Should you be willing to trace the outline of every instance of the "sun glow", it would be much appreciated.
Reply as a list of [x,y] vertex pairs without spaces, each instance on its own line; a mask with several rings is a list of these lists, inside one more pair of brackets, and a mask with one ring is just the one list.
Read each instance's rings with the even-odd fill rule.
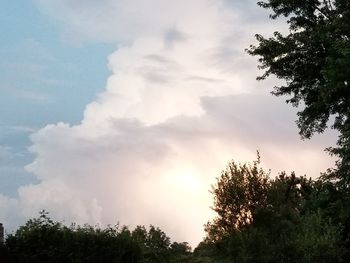
[[169,185],[175,190],[181,192],[186,191],[184,192],[198,193],[198,191],[200,191],[202,183],[199,178],[195,170],[191,168],[184,168],[180,169],[174,170],[165,175],[165,182]]

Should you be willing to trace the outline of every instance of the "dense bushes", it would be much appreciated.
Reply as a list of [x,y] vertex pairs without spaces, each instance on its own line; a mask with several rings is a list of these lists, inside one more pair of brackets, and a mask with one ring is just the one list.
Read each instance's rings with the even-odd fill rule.
[[143,226],[138,226],[132,232],[126,227],[117,226],[104,228],[94,227],[87,225],[82,227],[74,225],[68,227],[58,222],[52,221],[44,210],[38,218],[29,220],[25,225],[20,227],[14,234],[8,236],[0,254],[6,256],[7,260],[10,258],[16,262],[23,263],[57,263],[68,262],[80,263],[78,262],[91,263],[134,263],[138,262],[149,263],[164,263],[189,262],[191,254],[191,249],[186,242],[182,243],[171,243],[169,238],[163,231],[151,225],[148,230]]

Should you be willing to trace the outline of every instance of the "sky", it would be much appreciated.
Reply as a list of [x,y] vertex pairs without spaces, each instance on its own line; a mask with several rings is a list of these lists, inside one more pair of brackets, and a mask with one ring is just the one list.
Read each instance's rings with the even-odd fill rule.
[[255,160],[257,149],[261,154],[263,167],[274,176],[283,171],[316,177],[335,162],[322,150],[335,143],[335,135],[329,132],[306,141],[301,140],[295,123],[297,110],[286,104],[285,99],[273,97],[269,92],[281,81],[272,78],[263,82],[255,81],[258,74],[257,59],[248,56],[244,49],[254,42],[254,34],[271,35],[274,30],[286,31],[285,25],[268,19],[268,12],[256,6],[255,0],[176,0],[34,0],[30,1],[6,1],[0,10],[0,195],[0,219],[10,232],[43,209],[48,211],[53,219],[66,223],[73,222],[105,225],[119,223],[133,227],[140,224],[159,226],[175,241],[187,241],[194,246],[204,238],[203,224],[215,216],[211,210],[212,198],[209,190],[229,161],[247,162]]

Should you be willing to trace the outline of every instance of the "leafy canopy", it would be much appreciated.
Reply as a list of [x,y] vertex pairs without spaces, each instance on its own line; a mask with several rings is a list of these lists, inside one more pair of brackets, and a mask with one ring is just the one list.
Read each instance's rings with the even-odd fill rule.
[[205,258],[215,259],[219,262],[235,262],[239,263],[266,262],[341,262],[346,256],[348,237],[345,230],[343,232],[344,220],[340,215],[344,209],[334,200],[337,191],[331,183],[299,177],[292,173],[288,175],[283,171],[275,179],[271,178],[270,173],[262,170],[259,159],[251,164],[238,164],[230,162],[213,187],[214,202],[213,209],[217,214],[215,218],[206,225],[207,238],[195,249],[195,254]]
[[186,242],[180,243],[175,242],[171,243],[169,238],[162,230],[151,225],[148,230],[143,226],[138,226],[131,232],[126,226],[122,226],[117,225],[113,227],[109,226],[103,229],[97,226],[84,225],[83,227],[73,224],[69,227],[54,221],[49,217],[47,212],[42,211],[38,218],[31,219],[24,225],[19,228],[15,233],[8,236],[6,240],[5,247],[0,247],[0,260],[5,256],[12,258],[17,262],[32,263],[38,263],[43,262],[48,263],[63,262],[106,263],[110,262],[123,263],[158,263],[175,263],[180,262],[184,263],[191,259],[191,249]]
[[266,71],[257,79],[262,80],[273,74],[278,78],[285,80],[285,84],[274,87],[273,95],[289,95],[287,102],[295,106],[301,106],[297,123],[303,138],[309,138],[315,133],[322,133],[326,128],[331,116],[335,116],[330,126],[340,132],[337,148],[330,149],[332,153],[337,154],[341,160],[339,166],[343,167],[343,171],[349,171],[350,163],[350,0],[267,0],[258,2],[259,5],[273,11],[271,18],[276,19],[282,16],[288,18],[289,33],[285,35],[279,32],[275,32],[273,37],[267,38],[261,35],[257,34],[258,45],[251,45],[248,53],[254,56],[259,56],[260,68]]

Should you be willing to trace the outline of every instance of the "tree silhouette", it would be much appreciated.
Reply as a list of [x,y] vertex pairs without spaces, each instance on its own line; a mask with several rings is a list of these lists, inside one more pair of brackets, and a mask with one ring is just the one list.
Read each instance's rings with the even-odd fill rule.
[[300,133],[303,138],[310,138],[315,132],[320,133],[326,129],[331,116],[333,116],[331,127],[339,132],[338,147],[329,149],[332,154],[337,154],[341,158],[337,163],[338,171],[333,176],[342,179],[349,187],[350,179],[349,173],[350,163],[350,37],[350,0],[306,0],[302,1],[286,0],[267,0],[258,2],[261,7],[273,10],[271,18],[276,19],[282,16],[288,18],[289,34],[285,35],[279,32],[275,32],[273,37],[266,38],[261,35],[255,35],[259,43],[257,46],[251,45],[248,53],[255,56],[259,56],[260,68],[266,71],[257,79],[262,80],[273,74],[278,78],[285,80],[285,84],[275,87],[272,93],[277,96],[286,95],[291,96],[286,101],[294,106],[300,106],[299,117],[297,123],[300,129]]

